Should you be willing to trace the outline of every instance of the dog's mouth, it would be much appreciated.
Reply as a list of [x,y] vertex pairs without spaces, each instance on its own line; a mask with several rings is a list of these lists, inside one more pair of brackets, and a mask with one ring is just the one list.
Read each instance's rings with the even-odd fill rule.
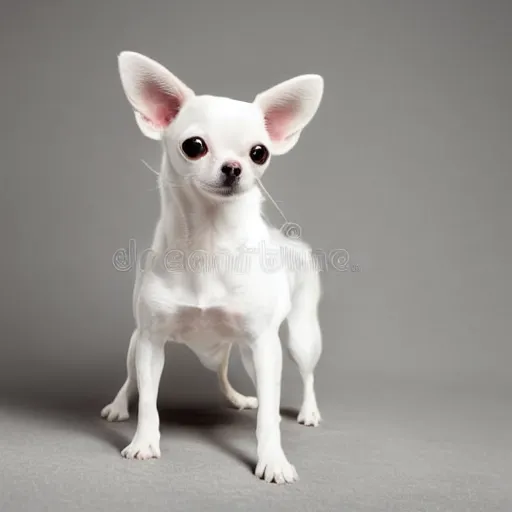
[[203,182],[199,184],[199,188],[205,193],[210,196],[222,199],[223,198],[227,199],[242,195],[245,191],[237,184],[230,186],[217,186],[209,184]]

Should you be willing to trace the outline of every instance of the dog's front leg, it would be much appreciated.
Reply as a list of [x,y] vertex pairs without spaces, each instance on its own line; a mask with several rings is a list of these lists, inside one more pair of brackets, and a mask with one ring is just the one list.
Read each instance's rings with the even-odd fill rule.
[[288,461],[283,451],[281,443],[280,420],[280,405],[282,362],[282,349],[277,330],[272,330],[256,340],[252,346],[252,351],[259,407],[257,415],[257,424],[256,431],[258,460],[255,473],[259,478],[264,478],[266,482],[290,483],[298,479],[297,471]]
[[138,420],[136,432],[132,441],[122,452],[123,457],[140,460],[160,457],[160,446],[159,417],[157,407],[157,399],[160,380],[163,369],[165,357],[164,351],[165,339],[149,333],[141,333],[136,346],[135,360],[139,397]]

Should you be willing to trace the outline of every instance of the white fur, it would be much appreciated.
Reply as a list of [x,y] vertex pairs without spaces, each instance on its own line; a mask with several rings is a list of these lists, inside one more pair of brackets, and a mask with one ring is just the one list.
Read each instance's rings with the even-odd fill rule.
[[[151,255],[137,275],[133,299],[136,327],[131,338],[127,359],[127,379],[112,403],[103,408],[102,416],[111,421],[128,419],[128,405],[138,390],[139,398],[138,424],[133,440],[122,452],[124,457],[142,459],[160,456],[159,417],[156,404],[160,378],[164,364],[164,346],[167,341],[182,342],[192,349],[207,368],[218,372],[222,392],[237,408],[257,408],[257,475],[270,482],[292,482],[299,477],[282,450],[280,431],[280,400],[282,352],[278,329],[286,318],[289,329],[287,347],[303,378],[303,401],[297,421],[316,427],[321,419],[315,397],[313,372],[321,353],[322,345],[317,309],[321,291],[319,277],[306,244],[290,240],[263,220],[261,212],[262,195],[257,185],[270,160],[260,167],[249,158],[250,148],[263,143],[274,154],[284,154],[295,145],[303,129],[314,116],[323,95],[323,79],[317,75],[301,75],[260,93],[251,103],[220,97],[198,95],[161,65],[138,53],[124,52],[118,57],[122,85],[144,135],[162,142],[163,156],[159,184],[161,196],[161,213],[155,231]],[[233,389],[228,380],[227,369],[230,350],[234,344],[239,348],[244,366],[255,385],[257,397],[245,397]],[[246,267],[221,266],[200,270],[192,266],[191,256],[236,255],[240,247],[245,248]],[[222,163],[237,160],[243,167],[236,194],[227,195],[218,187]],[[209,151],[201,160],[189,161],[180,148],[184,139],[200,135],[207,143]],[[306,255],[306,267],[298,270],[289,265],[291,253]],[[280,267],[272,271],[267,267],[271,258]],[[173,269],[168,263],[180,255]]]

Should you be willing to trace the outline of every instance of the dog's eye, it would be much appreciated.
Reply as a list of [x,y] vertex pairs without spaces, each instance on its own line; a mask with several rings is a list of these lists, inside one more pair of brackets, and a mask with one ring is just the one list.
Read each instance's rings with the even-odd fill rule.
[[253,162],[259,165],[263,165],[267,160],[269,156],[269,153],[266,147],[262,145],[256,145],[251,149],[250,153],[250,157]]
[[207,154],[208,148],[205,142],[202,138],[198,137],[192,137],[185,140],[182,144],[182,149],[185,155],[189,158],[194,160],[202,157]]

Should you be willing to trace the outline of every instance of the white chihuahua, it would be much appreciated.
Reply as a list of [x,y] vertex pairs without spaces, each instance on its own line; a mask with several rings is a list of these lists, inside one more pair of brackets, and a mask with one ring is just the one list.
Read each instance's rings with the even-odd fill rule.
[[[160,457],[160,434],[157,396],[164,363],[164,346],[167,341],[183,343],[192,349],[206,367],[217,372],[222,392],[238,408],[257,408],[257,476],[269,482],[283,483],[296,481],[298,474],[283,452],[280,431],[280,405],[282,358],[279,327],[287,319],[289,335],[287,347],[303,378],[303,401],[297,420],[304,425],[317,426],[321,419],[314,391],[314,370],[323,348],[318,317],[318,306],[321,290],[318,272],[310,247],[298,240],[291,240],[265,222],[261,210],[263,197],[258,185],[272,155],[285,154],[296,144],[302,131],[317,112],[323,93],[323,78],[317,75],[302,75],[279,84],[256,96],[252,103],[207,95],[197,95],[179,79],[154,60],[134,52],[121,52],[118,63],[122,85],[143,134],[163,144],[163,159],[158,181],[161,198],[161,211],[151,250],[152,258],[138,269],[133,299],[136,327],[131,338],[127,358],[127,379],[113,401],[102,410],[102,416],[110,421],[127,420],[129,403],[138,390],[138,423],[132,442],[122,450],[123,457],[138,459]],[[232,388],[227,378],[230,349],[234,344],[239,348],[244,366],[255,386],[257,398],[243,396]],[[300,254],[301,265],[290,265],[291,253]]]

